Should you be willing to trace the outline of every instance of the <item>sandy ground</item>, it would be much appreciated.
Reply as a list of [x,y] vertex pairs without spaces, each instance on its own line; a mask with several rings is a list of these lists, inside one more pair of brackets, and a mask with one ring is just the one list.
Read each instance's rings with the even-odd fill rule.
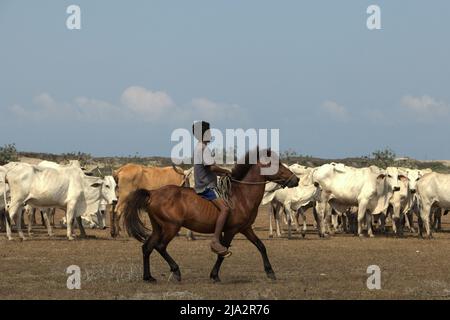
[[[152,256],[152,274],[159,281],[153,285],[141,281],[142,274],[140,242],[128,238],[110,239],[109,230],[87,230],[91,238],[70,242],[65,239],[65,229],[56,228],[56,237],[49,239],[43,227],[36,228],[33,238],[23,242],[18,240],[7,241],[4,234],[0,234],[0,299],[250,299],[444,299],[450,299],[450,220],[448,215],[443,221],[444,232],[435,233],[435,240],[421,240],[415,235],[409,234],[403,239],[380,235],[373,239],[360,239],[351,235],[338,234],[328,239],[320,239],[311,227],[305,239],[296,233],[291,241],[285,237],[268,239],[267,209],[262,208],[255,225],[256,232],[266,245],[269,257],[278,278],[275,282],[266,278],[259,253],[253,245],[241,236],[237,236],[232,244],[233,255],[224,262],[221,272],[222,283],[212,284],[208,276],[216,257],[209,251],[209,236],[199,235],[197,241],[188,241],[183,237],[177,237],[169,246],[169,252],[180,266],[183,280],[179,283],[169,280],[170,273],[167,265],[156,252]],[[66,267],[77,264],[81,269],[81,290],[68,290],[66,284],[67,278]],[[368,265],[378,265],[381,269],[381,290],[369,290],[366,285]]]

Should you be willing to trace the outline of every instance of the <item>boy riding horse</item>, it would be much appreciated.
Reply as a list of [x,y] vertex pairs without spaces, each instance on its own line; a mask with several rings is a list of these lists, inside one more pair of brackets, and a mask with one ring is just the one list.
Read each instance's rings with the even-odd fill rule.
[[229,207],[223,199],[219,197],[217,190],[217,176],[230,176],[232,172],[216,165],[210,149],[207,145],[211,140],[210,126],[208,122],[199,121],[193,123],[193,133],[198,142],[194,150],[194,166],[195,192],[200,196],[212,202],[217,207],[220,212],[216,222],[214,236],[211,242],[211,250],[215,253],[223,257],[229,257],[232,253],[228,249],[221,244],[220,240],[224,226],[227,220],[228,215],[230,211]]

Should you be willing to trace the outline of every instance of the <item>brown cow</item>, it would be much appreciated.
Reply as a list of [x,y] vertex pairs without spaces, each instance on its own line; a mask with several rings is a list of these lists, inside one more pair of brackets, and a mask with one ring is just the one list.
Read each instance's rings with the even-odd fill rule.
[[[168,167],[150,167],[134,164],[126,164],[115,171],[113,174],[114,179],[117,185],[117,193],[118,201],[116,207],[112,210],[111,219],[111,236],[114,237],[118,236],[120,231],[119,222],[121,218],[126,199],[131,192],[139,189],[154,190],[167,185],[189,186],[189,176],[192,175],[193,169],[191,169],[184,171],[180,168],[174,166]],[[188,237],[192,237],[191,233]]]

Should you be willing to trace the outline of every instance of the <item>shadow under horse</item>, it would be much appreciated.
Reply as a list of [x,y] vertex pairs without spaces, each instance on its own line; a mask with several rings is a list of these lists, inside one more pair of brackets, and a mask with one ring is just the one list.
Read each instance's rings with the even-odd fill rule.
[[[154,249],[161,255],[168,264],[175,279],[181,282],[181,273],[178,265],[168,253],[166,249],[169,243],[177,234],[181,227],[200,233],[213,234],[219,211],[213,203],[197,195],[193,189],[179,186],[166,186],[159,189],[150,191],[142,189],[136,190],[128,196],[124,210],[124,225],[129,235],[144,243],[142,247],[143,259],[143,280],[148,281],[156,281],[152,276],[150,270],[150,256]],[[228,248],[237,233],[241,233],[256,246],[262,256],[265,272],[270,279],[276,279],[275,274],[269,261],[265,247],[261,240],[256,236],[252,227],[257,215],[259,206],[263,197],[266,181],[278,182],[282,187],[294,187],[298,185],[299,179],[286,167],[281,164],[276,153],[269,150],[263,150],[262,152],[256,151],[257,155],[250,159],[251,152],[246,154],[244,161],[240,161],[232,169],[229,202],[231,207],[221,240],[222,245]],[[220,281],[219,271],[224,258],[219,255],[209,277],[215,281]],[[151,234],[140,219],[138,214],[141,210],[147,212],[152,226]],[[261,171],[270,167],[275,173],[264,176]]]

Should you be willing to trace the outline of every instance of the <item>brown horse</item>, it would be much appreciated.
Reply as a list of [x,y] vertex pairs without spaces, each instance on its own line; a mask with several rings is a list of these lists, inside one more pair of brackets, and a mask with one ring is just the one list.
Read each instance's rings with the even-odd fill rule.
[[[166,186],[159,189],[150,191],[142,189],[137,190],[130,194],[126,201],[124,213],[124,225],[129,235],[144,243],[142,247],[143,257],[143,280],[148,281],[155,281],[150,272],[150,255],[155,248],[169,265],[172,273],[176,280],[181,281],[181,275],[179,267],[166,250],[167,246],[182,227],[186,228],[199,233],[213,233],[218,214],[218,210],[213,203],[198,196],[193,189],[176,186]],[[232,210],[228,217],[221,242],[225,247],[229,247],[233,238],[237,233],[241,233],[257,247],[262,256],[265,272],[269,278],[275,279],[275,275],[268,258],[265,247],[261,240],[257,237],[252,228],[264,193],[266,181],[273,181],[288,187],[298,186],[299,179],[287,167],[279,165],[274,175],[261,175],[261,168],[269,167],[271,163],[260,161],[258,156],[256,164],[249,164],[249,155],[247,153],[244,164],[237,164],[232,171],[230,200],[232,205]],[[219,270],[224,258],[219,255],[209,277],[215,281],[220,281]],[[147,211],[151,222],[152,230],[151,236],[139,217],[139,210]],[[267,154],[273,160],[276,154],[268,149]]]

